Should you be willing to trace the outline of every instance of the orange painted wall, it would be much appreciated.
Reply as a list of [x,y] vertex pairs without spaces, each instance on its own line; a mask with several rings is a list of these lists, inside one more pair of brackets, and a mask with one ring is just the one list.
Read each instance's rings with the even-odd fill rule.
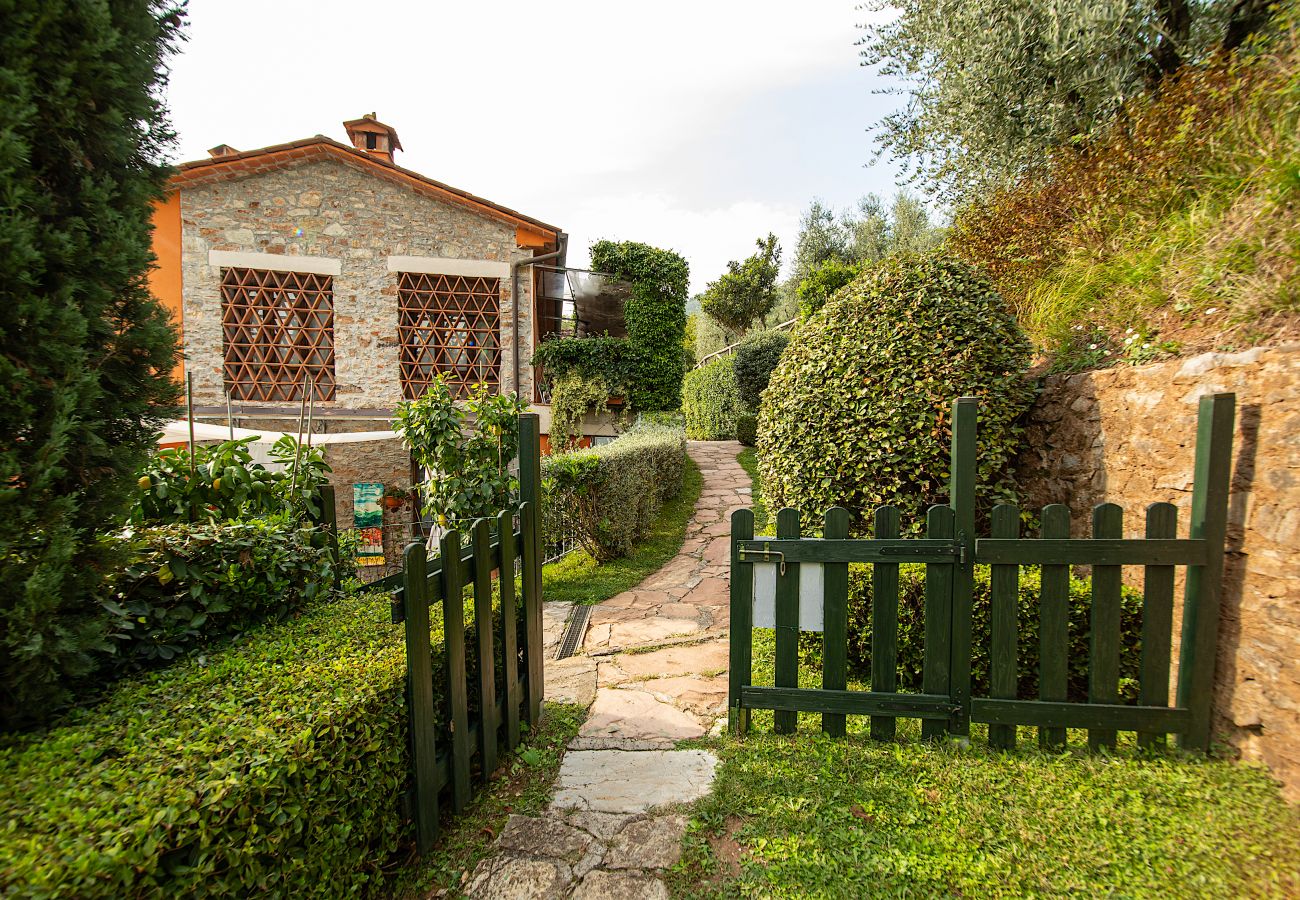
[[[153,229],[153,251],[157,259],[156,268],[150,271],[148,280],[151,291],[171,314],[179,332],[183,339],[182,274],[181,251],[181,224],[180,191],[171,191],[165,200],[155,205],[152,219]],[[173,374],[179,380],[184,380],[184,363],[179,361]]]

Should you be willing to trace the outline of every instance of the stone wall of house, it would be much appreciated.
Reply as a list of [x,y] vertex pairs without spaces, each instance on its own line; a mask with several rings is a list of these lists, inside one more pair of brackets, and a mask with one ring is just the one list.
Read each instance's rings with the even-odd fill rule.
[[1205,393],[1231,391],[1237,394],[1237,420],[1220,643],[1216,669],[1215,727],[1218,737],[1237,749],[1243,759],[1268,765],[1292,801],[1300,801],[1300,344],[1230,353],[1213,353],[1163,363],[1049,378],[1030,418],[1026,450],[1017,467],[1027,506],[1066,503],[1072,508],[1075,536],[1085,535],[1093,504],[1108,501],[1124,506],[1126,536],[1140,537],[1145,508],[1151,502],[1171,501],[1180,507],[1180,536],[1186,536],[1191,490],[1198,400]]
[[[356,408],[390,407],[402,399],[399,367],[397,273],[387,271],[387,256],[417,256],[510,262],[531,257],[533,251],[517,249],[515,226],[453,203],[440,201],[337,160],[309,160],[298,166],[210,184],[186,185],[181,192],[183,292],[187,370],[194,375],[196,404],[223,403],[220,268],[209,264],[210,250],[324,257],[341,261],[341,272],[333,281],[337,395],[334,406]],[[501,278],[502,389],[513,389],[513,297],[510,277]],[[519,279],[523,296],[520,330],[524,396],[531,396],[532,317],[531,282],[526,268]]]

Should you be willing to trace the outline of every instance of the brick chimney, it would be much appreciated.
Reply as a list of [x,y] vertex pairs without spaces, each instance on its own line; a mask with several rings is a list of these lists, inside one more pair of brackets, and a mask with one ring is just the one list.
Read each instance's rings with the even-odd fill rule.
[[403,149],[395,129],[378,121],[375,117],[376,113],[372,112],[358,119],[344,122],[344,127],[353,146],[388,162],[393,162],[393,151]]

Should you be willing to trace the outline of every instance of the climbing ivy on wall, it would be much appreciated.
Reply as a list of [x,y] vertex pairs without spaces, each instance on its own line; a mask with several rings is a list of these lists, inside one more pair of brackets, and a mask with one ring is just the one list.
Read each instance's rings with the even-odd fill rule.
[[681,350],[685,334],[689,268],[685,259],[676,253],[640,243],[601,240],[591,247],[591,266],[594,270],[613,275],[632,284],[632,296],[624,310],[628,334],[629,400],[633,408],[642,411],[675,409],[680,405],[684,363]]

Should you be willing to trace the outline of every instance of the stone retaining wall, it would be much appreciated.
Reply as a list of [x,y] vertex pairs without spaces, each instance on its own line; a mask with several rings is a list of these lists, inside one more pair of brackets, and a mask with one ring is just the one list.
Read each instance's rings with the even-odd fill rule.
[[1018,466],[1025,506],[1037,508],[1053,501],[1071,506],[1075,536],[1086,535],[1092,505],[1109,500],[1124,506],[1126,536],[1140,536],[1147,504],[1169,500],[1180,507],[1180,536],[1186,535],[1191,489],[1198,398],[1207,393],[1233,390],[1237,395],[1237,421],[1220,644],[1216,670],[1215,731],[1246,760],[1265,763],[1284,784],[1288,799],[1300,802],[1300,345],[1293,344],[1234,353],[1213,353],[1162,363],[1048,378],[1030,417],[1026,447]]

